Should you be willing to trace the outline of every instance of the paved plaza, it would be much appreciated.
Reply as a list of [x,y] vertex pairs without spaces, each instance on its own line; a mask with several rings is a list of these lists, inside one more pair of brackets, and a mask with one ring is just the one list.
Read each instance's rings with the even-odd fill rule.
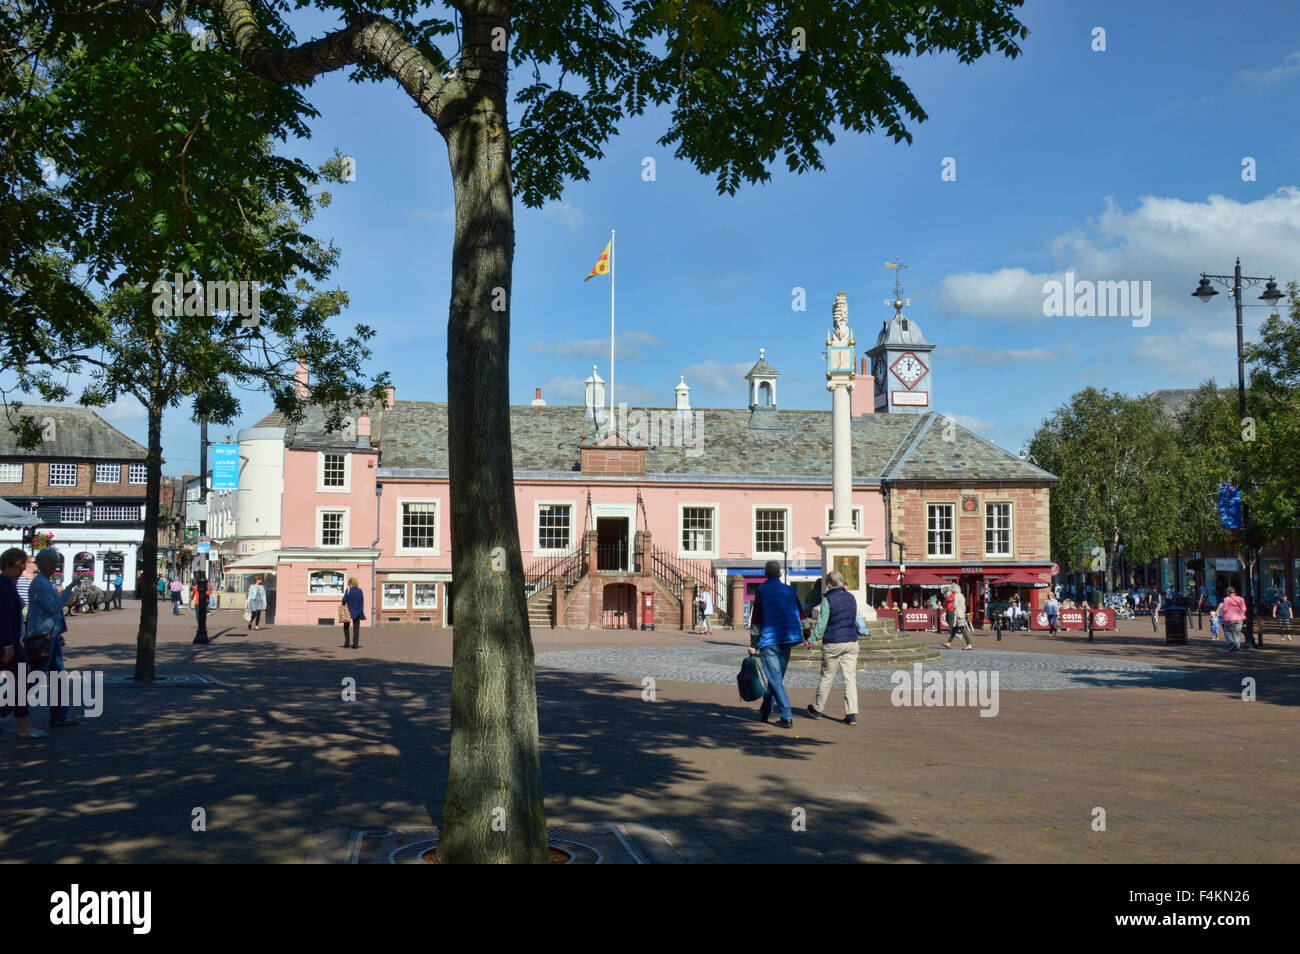
[[[976,635],[976,652],[947,651],[927,667],[997,671],[1002,691],[997,717],[983,719],[976,708],[894,707],[888,671],[863,672],[859,727],[801,717],[815,673],[791,670],[794,730],[759,724],[732,681],[747,640],[738,633],[540,631],[535,634],[546,807],[551,826],[624,825],[657,861],[1300,862],[1300,826],[1293,806],[1300,752],[1300,649],[1269,636],[1269,649],[1232,655],[1197,631],[1186,646],[1167,647],[1142,619],[1088,643],[1085,636]],[[339,627],[271,627],[247,636],[238,613],[213,614],[210,647],[192,646],[193,617],[162,614],[157,684],[140,688],[124,678],[132,669],[137,603],[119,613],[71,619],[68,666],[103,669],[110,677],[102,716],[38,742],[17,742],[11,720],[0,740],[6,783],[0,793],[0,860],[42,862],[300,862],[317,859],[338,834],[364,829],[427,831],[438,824],[448,744],[451,632],[397,627],[364,632],[361,650],[343,650]],[[357,680],[357,701],[341,701],[347,677]],[[1241,700],[1245,678],[1254,680],[1256,702]],[[206,814],[206,832],[190,829],[197,808]],[[843,696],[835,689],[827,712],[840,716]],[[1092,830],[1097,807],[1105,810],[1106,831]],[[645,701],[644,676],[654,677],[654,701]]]

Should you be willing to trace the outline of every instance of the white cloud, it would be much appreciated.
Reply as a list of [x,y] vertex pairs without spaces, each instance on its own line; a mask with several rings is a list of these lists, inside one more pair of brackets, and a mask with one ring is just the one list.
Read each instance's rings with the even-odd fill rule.
[[1076,349],[1072,344],[1067,343],[1055,349],[1040,348],[1026,349],[996,349],[977,346],[961,345],[945,347],[942,352],[945,360],[978,365],[1000,365],[1024,362],[1040,362],[1045,363],[1054,361],[1071,360],[1075,357]]
[[540,211],[542,215],[556,219],[563,226],[572,231],[578,231],[585,222],[585,212],[576,206],[563,201],[557,201],[544,206]]
[[1274,83],[1295,75],[1300,74],[1300,51],[1289,54],[1285,59],[1283,65],[1265,70],[1247,69],[1240,70],[1237,74],[1239,78],[1252,82],[1267,83]]
[[[574,376],[558,376],[550,379],[542,387],[542,397],[549,405],[582,405],[585,401],[585,379]],[[616,382],[614,398],[620,404],[627,404],[629,408],[640,407],[671,407],[673,403],[671,388],[664,391],[634,385],[624,386]]]
[[[610,339],[606,338],[571,339],[551,342],[533,341],[530,347],[532,353],[564,358],[577,357],[597,359],[603,358],[608,359],[610,351]],[[661,347],[663,342],[646,332],[631,331],[617,333],[615,337],[615,360],[640,359],[643,347]]]
[[685,367],[680,373],[693,390],[697,389],[720,394],[747,394],[748,383],[744,381],[744,376],[753,366],[753,361],[725,363],[713,360],[708,360]]
[[[1023,268],[1003,268],[992,272],[952,274],[941,283],[939,307],[956,316],[1040,320],[1070,331],[1092,335],[1101,325],[1091,318],[1043,318],[1044,281],[1063,280],[1065,271],[1074,271],[1077,281],[1151,281],[1151,334],[1195,333],[1200,341],[1217,346],[1229,343],[1224,335],[1234,327],[1230,299],[1219,286],[1220,295],[1207,306],[1191,297],[1202,271],[1227,274],[1239,254],[1246,275],[1279,275],[1280,285],[1294,275],[1294,262],[1300,258],[1300,188],[1287,187],[1249,202],[1210,194],[1203,202],[1156,196],[1143,196],[1136,207],[1127,211],[1107,197],[1103,212],[1080,227],[1060,234],[1048,246],[1059,267],[1050,272],[1032,273]],[[1265,308],[1249,307],[1246,317],[1248,336],[1268,312]],[[1123,319],[1107,320],[1105,327],[1131,334],[1142,333]],[[1259,305],[1257,288],[1246,290],[1248,306]]]
[[980,419],[973,416],[961,414],[947,414],[940,412],[941,417],[949,418],[962,427],[986,438],[999,429],[996,423]]

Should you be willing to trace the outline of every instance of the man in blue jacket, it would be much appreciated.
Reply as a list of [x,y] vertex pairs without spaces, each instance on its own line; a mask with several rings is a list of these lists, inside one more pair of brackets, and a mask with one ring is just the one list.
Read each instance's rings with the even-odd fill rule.
[[792,647],[804,641],[801,630],[802,611],[795,587],[780,582],[780,564],[773,559],[765,564],[766,583],[757,588],[751,618],[751,655],[759,655],[771,691],[763,700],[759,713],[759,721],[768,722],[774,702],[779,708],[779,727],[793,728],[793,714],[783,683]]

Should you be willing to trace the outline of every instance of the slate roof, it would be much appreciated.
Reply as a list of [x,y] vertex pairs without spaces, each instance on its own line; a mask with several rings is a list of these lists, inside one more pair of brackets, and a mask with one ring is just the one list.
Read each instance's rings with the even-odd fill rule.
[[123,434],[98,415],[92,408],[24,404],[19,412],[10,412],[14,418],[30,416],[39,423],[48,417],[54,420],[54,440],[42,442],[36,449],[25,450],[18,447],[17,436],[10,429],[7,421],[0,420],[0,456],[44,459],[75,458],[84,459],[145,461],[148,455],[147,448]]
[[[277,414],[268,415],[257,426],[286,426],[285,447],[356,450],[356,438],[345,440],[340,432],[326,432],[324,425],[327,416],[324,409],[316,406],[307,406],[302,422],[290,424],[283,415],[279,415],[279,423],[269,423]],[[382,402],[374,402],[369,409],[372,444],[381,439],[384,407]],[[359,412],[354,412],[353,417],[359,416]]]
[[760,358],[749,371],[745,376],[746,380],[756,377],[779,377],[780,373],[766,360],[765,356],[760,356]]
[[[900,314],[885,320],[879,333],[874,347],[886,346],[911,347],[934,347],[925,340],[920,327],[915,321]],[[904,319],[907,323],[907,327],[904,331],[903,324]]]
[[[790,479],[800,482],[829,482],[831,453],[831,411],[765,410],[758,430],[750,426],[752,414],[748,409],[695,409],[692,414],[702,414],[702,435],[678,430],[673,409],[654,409],[658,422],[672,421],[668,435],[646,451],[646,478],[658,475],[712,479]],[[905,481],[1053,481],[1057,478],[935,413],[919,415],[868,414],[852,424],[855,479],[867,482],[882,479]],[[578,474],[580,436],[585,430],[591,443],[599,434],[578,406],[515,406],[510,409],[515,473]],[[446,403],[398,401],[382,415],[381,468],[392,474],[448,470]],[[637,420],[628,411],[628,430],[633,431]]]

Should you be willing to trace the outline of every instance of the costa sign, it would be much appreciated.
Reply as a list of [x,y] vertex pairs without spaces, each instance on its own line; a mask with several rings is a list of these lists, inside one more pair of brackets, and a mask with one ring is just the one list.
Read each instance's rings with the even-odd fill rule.
[[[1058,619],[1058,630],[1082,630],[1086,629],[1085,609],[1060,609]],[[1115,630],[1116,619],[1112,610],[1104,608],[1094,610],[1093,619],[1093,630]],[[1049,629],[1047,614],[1041,610],[1033,616],[1033,629],[1038,630],[1045,630]]]
[[902,610],[900,620],[902,630],[922,630],[931,628],[933,624],[933,618],[930,610],[917,608],[907,608]]

